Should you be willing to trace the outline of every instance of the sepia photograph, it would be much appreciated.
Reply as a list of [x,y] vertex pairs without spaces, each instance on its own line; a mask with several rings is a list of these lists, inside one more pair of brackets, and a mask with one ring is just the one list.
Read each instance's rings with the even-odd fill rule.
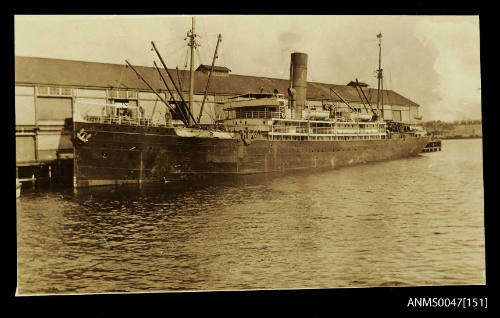
[[16,296],[227,291],[284,290],[436,286],[484,286],[486,282],[480,41],[479,16],[407,15],[39,15],[14,15],[14,67],[17,283]]

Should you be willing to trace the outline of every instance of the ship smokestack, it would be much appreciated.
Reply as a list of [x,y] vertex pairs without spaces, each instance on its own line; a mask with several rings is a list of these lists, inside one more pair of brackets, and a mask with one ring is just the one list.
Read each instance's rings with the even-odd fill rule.
[[289,92],[290,106],[292,110],[294,120],[295,119],[302,119],[302,111],[305,107],[306,96],[307,86],[307,60],[308,56],[304,53],[291,53],[290,80],[290,85]]

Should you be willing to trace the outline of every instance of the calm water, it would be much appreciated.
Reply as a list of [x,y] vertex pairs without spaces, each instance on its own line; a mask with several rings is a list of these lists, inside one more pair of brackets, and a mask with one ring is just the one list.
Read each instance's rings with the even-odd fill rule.
[[298,173],[275,176],[243,177],[185,184],[181,188],[168,185],[141,187],[107,187],[82,191],[23,187],[21,198],[17,200],[18,292],[22,294],[86,293],[144,291],[310,288],[478,284],[485,284],[485,265],[482,166],[482,143],[480,139],[443,141],[443,152],[423,154],[413,158],[319,172]]

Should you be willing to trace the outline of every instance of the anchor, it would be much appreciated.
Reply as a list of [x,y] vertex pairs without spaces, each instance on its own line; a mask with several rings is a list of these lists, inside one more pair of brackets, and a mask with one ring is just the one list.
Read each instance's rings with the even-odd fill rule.
[[84,128],[82,128],[76,135],[79,141],[81,141],[83,143],[87,143],[92,136],[92,134],[87,132],[86,132]]

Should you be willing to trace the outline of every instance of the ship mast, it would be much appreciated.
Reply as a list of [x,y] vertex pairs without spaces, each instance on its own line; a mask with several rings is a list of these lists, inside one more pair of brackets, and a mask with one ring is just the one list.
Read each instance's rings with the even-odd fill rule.
[[[192,17],[192,25],[191,30],[188,31],[186,39],[189,38],[188,46],[190,46],[190,74],[189,97],[189,103],[188,107],[190,111],[191,113],[193,109],[193,103],[194,103],[193,99],[194,91],[194,51],[198,45],[196,41],[196,36],[198,36],[195,32],[195,19],[196,18]],[[191,119],[189,119],[191,125]]]
[[377,96],[377,107],[379,114],[379,118],[383,118],[383,106],[384,108],[383,99],[383,70],[381,67],[381,49],[382,33],[377,34],[379,49],[379,64],[377,72],[378,83]]
[[217,40],[216,48],[214,54],[211,67],[207,81],[206,87],[204,93],[204,95],[199,114],[198,119],[198,123],[200,123],[201,117],[203,113],[203,110],[206,99],[211,77],[214,69],[215,63],[215,61],[218,57],[218,52],[219,44],[221,41],[221,34],[219,34]]

